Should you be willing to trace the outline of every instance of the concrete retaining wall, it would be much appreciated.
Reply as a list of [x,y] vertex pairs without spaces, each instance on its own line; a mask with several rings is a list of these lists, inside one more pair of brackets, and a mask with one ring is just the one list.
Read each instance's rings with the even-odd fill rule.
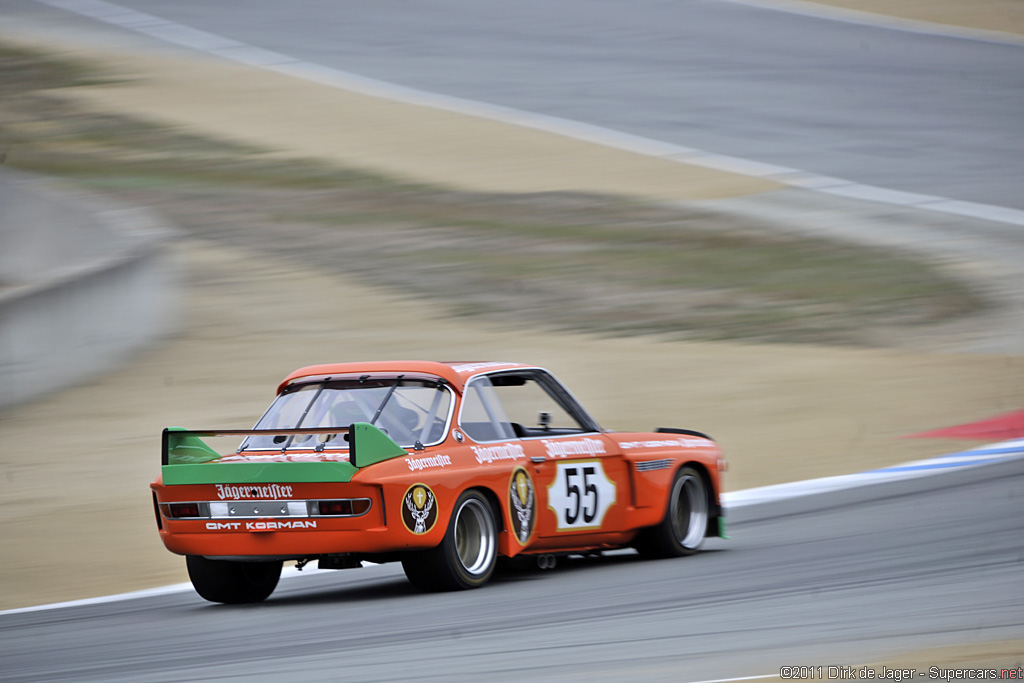
[[176,322],[176,270],[171,251],[172,231],[147,210],[120,206],[90,194],[57,186],[48,179],[0,169],[0,408],[11,406],[113,369],[128,355],[172,330]]

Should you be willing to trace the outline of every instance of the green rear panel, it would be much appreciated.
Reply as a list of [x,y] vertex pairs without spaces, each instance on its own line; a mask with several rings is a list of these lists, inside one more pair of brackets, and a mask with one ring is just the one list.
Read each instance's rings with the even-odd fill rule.
[[349,482],[358,469],[346,462],[271,462],[267,463],[238,462],[232,463],[186,464],[166,465],[162,467],[163,485],[212,484],[291,483]]
[[168,463],[173,464],[187,464],[208,462],[218,459],[222,456],[198,437],[176,434],[175,432],[188,431],[180,427],[169,427],[167,440],[168,446]]

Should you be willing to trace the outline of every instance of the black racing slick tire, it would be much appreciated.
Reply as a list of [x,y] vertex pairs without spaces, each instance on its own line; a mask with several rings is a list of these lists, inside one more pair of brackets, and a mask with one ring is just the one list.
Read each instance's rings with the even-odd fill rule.
[[207,601],[229,604],[237,604],[259,602],[269,597],[276,587],[282,570],[283,561],[260,561],[250,562],[213,560],[198,556],[186,556],[186,563],[190,579],[197,593]]
[[414,586],[423,591],[442,591],[461,590],[479,587],[488,581],[494,572],[497,558],[498,528],[493,506],[484,495],[476,491],[465,491],[457,500],[445,535],[440,545],[428,550],[408,553],[402,560],[403,568],[407,577]]
[[676,473],[669,496],[664,517],[659,524],[642,531],[634,545],[642,556],[650,558],[667,558],[691,555],[698,551],[704,540],[708,524],[709,505],[706,483],[701,473],[690,467],[683,467]]

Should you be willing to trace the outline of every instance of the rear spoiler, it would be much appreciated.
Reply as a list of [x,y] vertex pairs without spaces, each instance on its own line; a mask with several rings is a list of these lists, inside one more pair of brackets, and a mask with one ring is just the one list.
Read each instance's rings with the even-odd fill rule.
[[[359,422],[346,427],[329,427],[258,430],[217,429],[211,430],[188,430],[178,427],[165,428],[162,433],[161,466],[192,465],[213,462],[223,456],[203,441],[202,437],[235,436],[257,436],[328,435],[345,434],[349,452],[349,462],[355,469],[396,457],[407,455],[407,451],[396,443],[383,431],[371,424]],[[328,439],[324,439],[319,442],[323,443]]]
[[655,430],[656,433],[670,433],[694,436],[706,439],[713,442],[716,440],[704,433],[689,429],[665,427],[660,427]]

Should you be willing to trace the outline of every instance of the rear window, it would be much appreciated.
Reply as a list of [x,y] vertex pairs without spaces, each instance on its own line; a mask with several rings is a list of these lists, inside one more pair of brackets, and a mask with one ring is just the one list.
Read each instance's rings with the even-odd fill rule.
[[[348,446],[341,433],[333,434],[330,428],[345,428],[356,422],[374,423],[401,446],[411,448],[418,443],[428,446],[444,440],[452,406],[452,392],[443,382],[421,379],[362,376],[291,385],[275,400],[254,429],[325,428],[326,441],[325,448],[344,449]],[[248,450],[312,449],[324,440],[317,435],[282,436],[251,436],[242,443],[239,451]]]

